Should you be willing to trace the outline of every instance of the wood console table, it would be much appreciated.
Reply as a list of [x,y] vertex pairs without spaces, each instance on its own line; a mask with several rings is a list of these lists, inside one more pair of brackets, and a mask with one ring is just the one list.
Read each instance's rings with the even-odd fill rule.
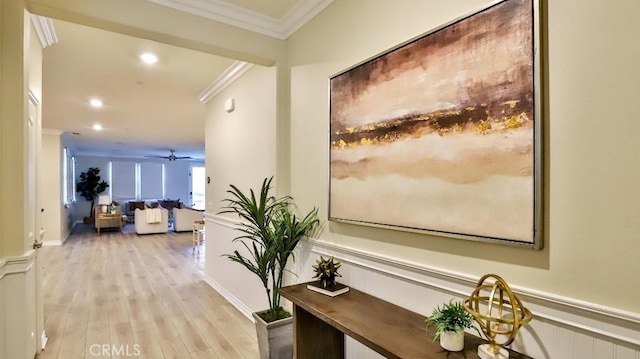
[[[429,333],[425,331],[425,317],[385,301],[351,288],[349,292],[333,298],[308,290],[305,283],[282,288],[280,292],[283,297],[293,302],[294,306],[294,358],[302,359],[319,358],[344,358],[344,335],[346,334],[387,358],[446,358],[453,359],[460,358],[473,359],[478,358],[477,347],[485,341],[465,333],[465,347],[462,352],[450,353],[441,348],[438,341],[432,341],[434,329],[430,328]],[[525,359],[530,357],[510,350],[510,359]]]

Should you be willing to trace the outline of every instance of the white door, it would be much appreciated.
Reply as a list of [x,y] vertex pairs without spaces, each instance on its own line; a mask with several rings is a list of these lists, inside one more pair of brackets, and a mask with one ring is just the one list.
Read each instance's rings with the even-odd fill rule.
[[34,266],[35,270],[33,287],[34,295],[28,298],[34,298],[34,302],[28,304],[33,305],[35,310],[30,312],[28,326],[30,343],[29,344],[30,350],[33,355],[43,349],[46,343],[46,337],[44,329],[44,312],[42,282],[42,268],[39,259],[39,249],[42,244],[44,233],[42,214],[42,200],[39,186],[41,173],[39,166],[39,161],[41,157],[41,127],[40,106],[39,102],[33,93],[29,92],[28,127],[29,125],[28,152],[28,186],[27,190],[28,194],[28,221],[29,231],[27,247],[36,250]]

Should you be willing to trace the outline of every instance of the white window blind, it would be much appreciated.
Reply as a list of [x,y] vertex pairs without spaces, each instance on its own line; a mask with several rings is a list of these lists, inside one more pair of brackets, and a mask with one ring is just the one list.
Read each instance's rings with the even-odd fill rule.
[[73,203],[76,203],[77,199],[76,194],[77,185],[76,176],[76,157],[72,155],[71,160],[71,185],[70,190],[72,194],[71,197]]
[[62,188],[63,186],[63,196],[64,204],[70,204],[70,193],[73,193],[73,191],[69,191],[70,184],[69,177],[70,173],[69,160],[70,156],[69,155],[68,149],[64,146],[63,151],[62,169],[63,173],[62,177],[64,182]]
[[140,164],[140,200],[159,199],[164,199],[164,166],[162,163],[144,162]]
[[115,201],[136,199],[136,162],[125,162],[113,161],[112,163],[111,184],[110,182],[112,198]]
[[63,198],[64,204],[69,204],[75,201],[75,192],[76,188],[75,183],[75,157],[72,157],[67,147],[63,148],[62,170],[63,186],[62,185],[63,192]]

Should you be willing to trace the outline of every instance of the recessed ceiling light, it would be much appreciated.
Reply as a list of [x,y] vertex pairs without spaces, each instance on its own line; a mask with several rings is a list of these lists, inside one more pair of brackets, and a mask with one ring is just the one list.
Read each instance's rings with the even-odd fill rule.
[[158,57],[155,55],[151,53],[144,53],[140,55],[140,58],[144,63],[149,64],[153,64],[157,62],[158,61]]
[[99,131],[103,129],[102,125],[100,124],[94,124],[93,127],[94,130]]
[[90,105],[95,108],[100,108],[104,105],[103,104],[102,100],[96,98],[92,98],[91,100],[90,98]]

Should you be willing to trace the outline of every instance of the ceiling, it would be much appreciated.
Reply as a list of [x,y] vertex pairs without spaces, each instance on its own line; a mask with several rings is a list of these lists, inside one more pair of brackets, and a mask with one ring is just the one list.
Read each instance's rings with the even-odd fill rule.
[[[52,19],[50,23],[58,42],[43,49],[43,132],[68,133],[77,154],[120,157],[168,156],[173,149],[176,155],[204,159],[205,104],[199,101],[199,96],[229,69],[238,66],[238,62],[231,59]],[[293,29],[285,24],[298,23],[294,31],[329,4],[333,0],[179,0],[147,0],[166,6],[193,13],[244,28],[249,28],[238,22],[241,17],[244,24],[259,23],[267,19],[273,22],[270,29],[249,29],[281,39]],[[151,52],[158,56],[158,62],[147,66],[138,57],[144,52]],[[103,108],[94,108],[88,103],[93,97],[103,100]],[[104,128],[98,132],[91,127],[96,123]]]

